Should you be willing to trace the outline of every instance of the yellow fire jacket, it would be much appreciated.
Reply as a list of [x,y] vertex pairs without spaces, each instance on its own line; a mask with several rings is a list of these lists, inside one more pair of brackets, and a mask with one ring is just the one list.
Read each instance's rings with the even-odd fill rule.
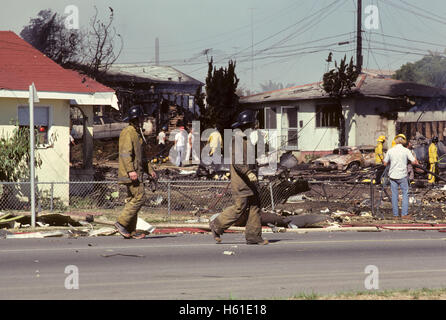
[[375,164],[382,164],[383,162],[384,156],[383,147],[383,143],[379,141],[375,149]]
[[122,130],[119,139],[119,158],[118,181],[120,183],[130,183],[132,182],[127,173],[134,171],[137,172],[140,182],[142,182],[144,172],[151,174],[153,170],[146,158],[143,148],[143,140],[140,134],[133,125],[130,125]]
[[429,147],[429,163],[433,164],[434,163],[438,162],[438,151],[437,146],[433,143],[431,143]]

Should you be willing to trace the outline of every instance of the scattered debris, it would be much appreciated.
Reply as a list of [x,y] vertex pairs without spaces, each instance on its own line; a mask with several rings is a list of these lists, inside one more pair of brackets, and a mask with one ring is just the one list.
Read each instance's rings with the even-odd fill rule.
[[226,255],[235,255],[235,252],[233,251],[224,251],[223,254]]
[[63,231],[51,231],[47,232],[36,232],[26,233],[8,234],[6,235],[6,239],[18,239],[37,238],[60,237],[62,237],[66,235],[67,234]]
[[88,236],[92,237],[101,236],[109,236],[113,235],[118,231],[114,228],[108,227],[104,227],[97,230],[91,230],[88,234]]
[[140,218],[138,218],[137,221],[136,230],[139,230],[144,232],[148,234],[153,233],[156,229],[157,228],[148,223],[144,220]]
[[157,206],[161,205],[164,199],[162,199],[164,198],[160,195],[159,194],[155,200],[151,200],[150,203],[153,206]]

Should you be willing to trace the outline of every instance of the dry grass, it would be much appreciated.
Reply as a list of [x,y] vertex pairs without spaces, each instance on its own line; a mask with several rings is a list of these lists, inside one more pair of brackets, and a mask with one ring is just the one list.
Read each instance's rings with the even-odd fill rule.
[[290,298],[290,300],[446,300],[446,289],[430,289],[425,288],[421,289],[393,290],[356,292],[346,293],[342,293],[331,295],[322,295],[314,293],[309,294],[305,293],[298,294]]

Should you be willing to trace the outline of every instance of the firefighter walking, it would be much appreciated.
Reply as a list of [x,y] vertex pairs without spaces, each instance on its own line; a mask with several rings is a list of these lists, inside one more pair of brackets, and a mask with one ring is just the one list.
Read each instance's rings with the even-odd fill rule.
[[114,226],[122,236],[127,239],[140,239],[145,237],[144,233],[136,233],[137,215],[145,200],[143,178],[144,172],[148,173],[154,178],[156,178],[156,174],[146,160],[143,148],[144,137],[142,130],[144,119],[144,114],[143,109],[139,106],[134,106],[129,109],[128,116],[129,126],[123,129],[119,138],[119,159],[118,182],[126,186],[128,196],[123,210]]
[[[222,233],[237,221],[243,220],[246,221],[245,234],[246,244],[268,244],[268,241],[262,238],[262,231],[260,211],[260,200],[257,188],[257,176],[255,172],[255,164],[248,164],[248,156],[247,152],[248,148],[248,137],[242,131],[255,127],[257,112],[250,110],[245,110],[238,115],[237,120],[231,127],[235,130],[232,140],[232,159],[230,168],[231,176],[231,188],[234,205],[227,208],[218,216],[210,222],[210,228],[216,242],[220,244]],[[238,150],[243,150],[241,155]]]
[[[438,142],[438,136],[437,138],[436,136],[432,138],[431,143],[428,150],[429,158],[429,171],[433,172],[433,173],[438,175],[439,172],[438,167],[438,150],[437,146]],[[436,179],[434,175],[430,174],[428,174],[428,182],[432,184],[436,182]]]

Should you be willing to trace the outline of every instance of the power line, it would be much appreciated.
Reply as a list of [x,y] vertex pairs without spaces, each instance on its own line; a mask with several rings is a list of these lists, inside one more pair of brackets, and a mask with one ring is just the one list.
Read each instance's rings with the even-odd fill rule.
[[399,37],[392,35],[388,35],[383,33],[371,32],[372,34],[381,35],[385,37],[402,40],[424,44],[426,44],[441,47],[446,47],[446,43],[442,44],[425,41],[419,40],[410,39],[403,37]]
[[427,16],[418,12],[415,11],[401,6],[397,4],[395,4],[388,0],[385,3],[398,9],[403,10],[419,17],[420,17],[430,20],[428,21],[432,21],[437,22],[441,24],[446,25],[446,22],[444,18],[441,19],[435,18],[431,16]]
[[[316,15],[321,13],[330,8],[336,4],[341,0],[335,0],[327,6],[324,7],[312,14],[301,19],[295,23],[261,40],[254,44],[254,46],[256,46],[268,40],[273,38],[278,35],[294,27],[311,18]],[[215,62],[218,63],[224,60],[226,60],[238,55],[245,51],[252,48],[249,46],[231,55],[225,57]],[[195,72],[201,70],[208,66],[203,66],[192,71],[190,72]]]
[[399,1],[401,2],[417,10],[418,10],[422,11],[431,16],[437,17],[439,19],[444,21],[445,19],[446,21],[446,17],[444,17],[440,16],[435,13],[409,3],[407,1],[401,0]]

